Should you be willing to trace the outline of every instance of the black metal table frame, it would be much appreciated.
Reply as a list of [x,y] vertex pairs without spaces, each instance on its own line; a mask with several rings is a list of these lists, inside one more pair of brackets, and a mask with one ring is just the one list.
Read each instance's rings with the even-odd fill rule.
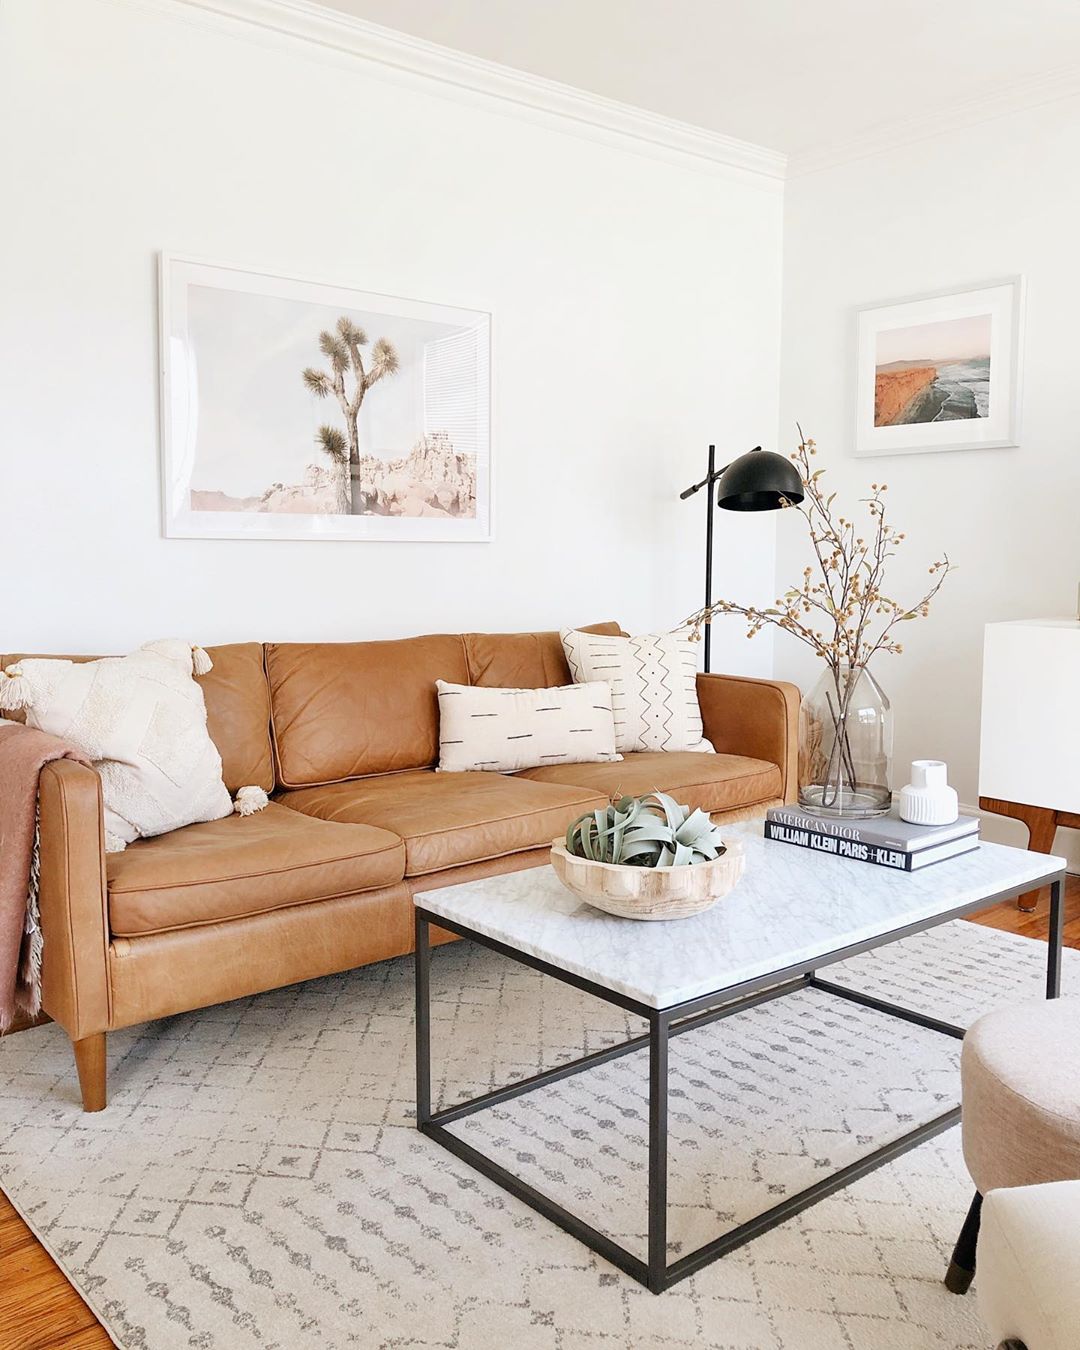
[[[1047,998],[1059,996],[1064,910],[1064,871],[1060,871],[860,942],[722,990],[659,1010],[424,909],[418,901],[415,912],[416,1072],[417,1129],[657,1294],[856,1180],[954,1125],[961,1118],[959,1105],[852,1162],[669,1264],[667,1249],[668,1125],[668,1051],[670,1038],[803,988],[813,988],[960,1040],[965,1032],[961,1027],[820,978],[816,971],[1048,884],[1051,888],[1046,986]],[[470,1115],[645,1047],[649,1049],[650,1074],[649,1109],[648,1260],[637,1256],[449,1131],[447,1126]],[[433,1112],[431,1108],[430,933],[431,924],[477,943],[647,1020],[647,1033]]]

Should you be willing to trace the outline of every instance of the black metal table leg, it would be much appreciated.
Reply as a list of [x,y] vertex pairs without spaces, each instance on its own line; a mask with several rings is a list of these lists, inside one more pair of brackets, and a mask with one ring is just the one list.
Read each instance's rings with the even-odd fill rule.
[[1050,907],[1048,941],[1047,983],[1047,998],[1052,999],[1060,996],[1064,916],[1064,877],[1060,875],[1051,883],[1050,894]]
[[648,1288],[656,1295],[666,1288],[667,1264],[668,1133],[668,1056],[670,1029],[670,1018],[663,1013],[654,1013],[650,1018],[649,1043],[650,1078],[649,1141],[648,1247]]
[[431,1057],[430,1034],[430,956],[429,923],[418,911],[415,916],[415,999],[416,1073],[416,1121],[419,1127],[431,1120],[431,1100],[430,1071]]

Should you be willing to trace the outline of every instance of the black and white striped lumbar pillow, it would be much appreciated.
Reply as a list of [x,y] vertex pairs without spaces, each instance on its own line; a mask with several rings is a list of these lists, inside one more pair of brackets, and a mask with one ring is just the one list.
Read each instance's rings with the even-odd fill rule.
[[697,645],[685,632],[622,638],[566,629],[560,634],[570,670],[576,682],[605,680],[611,688],[617,750],[627,753],[637,751],[712,751],[713,747],[704,737],[697,691]]
[[440,771],[485,770],[505,773],[550,764],[617,761],[623,757],[616,750],[610,686],[601,680],[562,687],[531,689],[489,688],[451,684],[438,679],[437,686],[440,714]]

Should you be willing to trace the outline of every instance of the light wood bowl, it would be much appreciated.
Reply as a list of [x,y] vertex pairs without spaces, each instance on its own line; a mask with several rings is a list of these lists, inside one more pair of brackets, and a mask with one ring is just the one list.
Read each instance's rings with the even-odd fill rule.
[[665,920],[692,916],[705,911],[734,888],[743,874],[745,859],[742,843],[738,840],[728,842],[724,853],[717,859],[697,864],[663,868],[650,868],[590,861],[569,853],[562,838],[552,842],[551,863],[561,882],[578,897],[594,907],[617,916],[642,920]]

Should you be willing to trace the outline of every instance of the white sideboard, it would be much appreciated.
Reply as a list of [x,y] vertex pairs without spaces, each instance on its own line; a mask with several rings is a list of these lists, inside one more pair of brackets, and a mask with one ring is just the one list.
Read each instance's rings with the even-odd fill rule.
[[1047,619],[993,623],[985,626],[979,788],[980,796],[1080,815],[1080,621]]

